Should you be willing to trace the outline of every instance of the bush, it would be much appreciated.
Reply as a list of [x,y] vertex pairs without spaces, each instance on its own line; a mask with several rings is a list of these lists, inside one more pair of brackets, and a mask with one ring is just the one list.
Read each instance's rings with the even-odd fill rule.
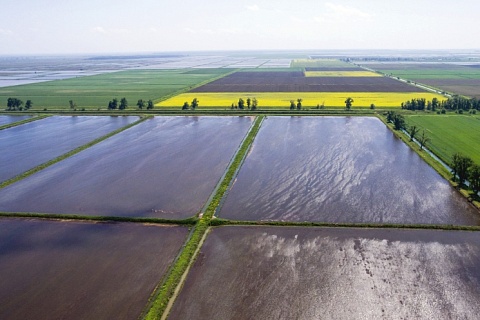
[[441,112],[441,114],[445,114],[446,113],[445,109],[442,109]]

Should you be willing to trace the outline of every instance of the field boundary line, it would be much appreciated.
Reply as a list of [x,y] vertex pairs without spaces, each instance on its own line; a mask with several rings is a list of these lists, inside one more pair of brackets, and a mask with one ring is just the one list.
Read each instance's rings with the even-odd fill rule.
[[180,292],[185,282],[189,272],[195,261],[200,251],[202,246],[205,241],[208,234],[209,234],[210,228],[211,227],[208,227],[203,234],[202,238],[201,238],[195,251],[185,271],[181,277],[179,283],[175,289],[172,296],[169,300],[164,312],[163,313],[160,319],[162,320],[166,320],[174,303]]
[[93,140],[88,143],[74,149],[57,157],[39,165],[24,172],[12,178],[6,180],[0,183],[0,189],[4,188],[14,183],[32,175],[63,160],[72,156],[95,145],[113,136],[134,126],[144,121],[153,117],[154,116],[149,115],[140,118],[140,119],[132,123],[120,128],[113,131],[105,135]]
[[90,216],[74,214],[57,214],[47,213],[25,212],[0,212],[0,218],[29,218],[49,220],[58,220],[79,221],[102,222],[121,222],[140,223],[178,225],[193,225],[197,222],[197,218],[177,219],[179,220],[145,217],[131,217],[109,216]]
[[340,228],[355,228],[384,229],[411,229],[440,230],[463,231],[472,231],[476,232],[480,231],[480,226],[456,225],[430,224],[406,224],[384,223],[345,223],[323,222],[293,222],[265,220],[255,221],[246,221],[222,219],[218,218],[211,221],[211,227],[230,226],[260,226],[283,227],[317,227]]
[[0,130],[2,130],[18,126],[35,121],[44,119],[51,116],[52,115],[40,115],[36,116],[32,116],[32,118],[30,118],[15,122],[7,124],[0,126]]

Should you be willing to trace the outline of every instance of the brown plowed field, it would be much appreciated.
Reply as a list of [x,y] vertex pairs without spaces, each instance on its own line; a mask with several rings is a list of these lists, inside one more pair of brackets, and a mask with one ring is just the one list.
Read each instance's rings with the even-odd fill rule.
[[418,88],[386,77],[304,77],[303,72],[238,72],[194,89],[189,92],[424,92],[424,90]]
[[439,88],[440,89],[459,94],[477,98],[480,98],[480,79],[420,79],[416,82],[422,83]]
[[306,66],[305,71],[365,71],[364,69],[357,67],[347,67],[343,68],[339,67],[307,67]]

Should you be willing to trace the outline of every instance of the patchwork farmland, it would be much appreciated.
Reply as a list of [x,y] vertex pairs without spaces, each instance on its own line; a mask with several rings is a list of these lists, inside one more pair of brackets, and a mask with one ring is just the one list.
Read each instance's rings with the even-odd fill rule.
[[200,102],[200,107],[230,107],[237,102],[239,98],[257,98],[260,107],[288,107],[291,100],[303,99],[302,106],[307,107],[325,106],[330,107],[345,107],[344,101],[348,97],[353,97],[355,107],[369,107],[373,104],[378,107],[399,107],[401,103],[413,99],[424,98],[428,100],[435,98],[443,100],[443,96],[426,91],[418,87],[356,67],[347,64],[347,67],[336,67],[332,66],[320,67],[308,67],[303,71],[248,71],[236,72],[161,102],[158,106],[169,107],[182,106],[185,101],[191,101],[196,97]]
[[[80,110],[42,112],[38,104],[30,117],[19,117],[30,113],[14,111],[0,118],[0,146],[5,162],[2,173],[7,173],[0,185],[0,269],[6,277],[0,290],[0,319],[36,318],[195,319],[364,318],[476,318],[479,312],[480,276],[477,266],[480,260],[480,215],[475,197],[462,195],[439,170],[434,171],[430,156],[408,140],[408,136],[385,121],[387,110],[362,111],[354,116],[343,110],[347,96],[354,99],[353,108],[368,108],[372,103],[404,117],[406,123],[429,129],[428,149],[435,150],[447,135],[450,143],[443,153],[469,148],[475,161],[479,160],[476,145],[469,142],[476,137],[478,115],[436,114],[400,110],[400,103],[414,98],[443,99],[443,96],[337,59],[300,59],[272,68],[262,68],[268,57],[185,57],[186,63],[165,63],[166,70],[135,70],[49,83],[36,87],[46,103],[55,106],[75,91],[79,98],[95,86],[106,85],[86,101],[89,117],[78,117]],[[93,104],[126,92],[131,105],[128,110],[99,110]],[[259,112],[224,111],[241,98],[259,99]],[[306,116],[287,110],[291,100],[302,99],[304,109],[320,106],[333,109]],[[132,106],[138,94],[156,101],[156,108],[142,111]],[[181,111],[182,104],[197,98],[200,102],[198,110]],[[29,93],[28,85],[1,91]],[[458,135],[448,133],[461,126]],[[210,66],[239,67],[236,70]],[[49,97],[47,87],[54,89]]]

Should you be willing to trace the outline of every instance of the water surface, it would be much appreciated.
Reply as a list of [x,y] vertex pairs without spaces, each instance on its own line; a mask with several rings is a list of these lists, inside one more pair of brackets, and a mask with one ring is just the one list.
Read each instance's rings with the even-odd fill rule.
[[168,319],[378,319],[476,319],[480,313],[480,233],[451,231],[317,228],[250,227],[223,227],[215,229],[209,234]]
[[55,116],[31,122],[23,125],[10,128],[0,131],[0,181],[6,180],[76,148],[104,135],[138,120],[138,117],[133,116],[121,117],[99,116]]
[[33,116],[25,115],[20,116],[18,115],[0,115],[0,126],[16,122],[24,120],[32,117]]
[[474,208],[414,152],[391,133],[379,119],[371,117],[268,117],[264,122],[249,154],[239,173],[238,177],[228,195],[219,215],[225,218],[241,220],[276,220],[299,221],[351,222],[450,224],[480,225],[480,213]]
[[127,216],[177,218],[187,218],[199,212],[223,174],[229,162],[252,123],[251,117],[156,117],[131,128],[23,180],[0,190],[0,211],[11,211],[53,213],[72,213],[90,215]]
[[0,268],[2,275],[0,290],[0,319],[137,319],[145,306],[149,297],[180,249],[188,233],[188,228],[174,226],[166,227],[119,223],[95,223],[5,219],[0,219]]

